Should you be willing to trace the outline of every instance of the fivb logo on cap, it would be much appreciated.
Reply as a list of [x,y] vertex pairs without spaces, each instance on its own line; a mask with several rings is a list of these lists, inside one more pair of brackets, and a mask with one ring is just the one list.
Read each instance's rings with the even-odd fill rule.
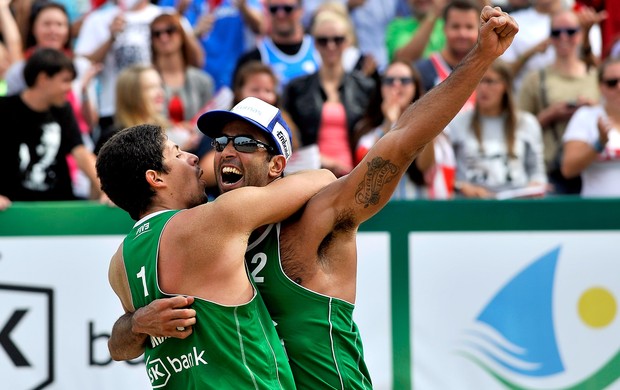
[[256,123],[271,135],[278,146],[279,152],[288,160],[292,153],[291,140],[290,131],[282,117],[279,109],[257,98],[252,97],[248,97],[232,108],[231,112],[244,117]]

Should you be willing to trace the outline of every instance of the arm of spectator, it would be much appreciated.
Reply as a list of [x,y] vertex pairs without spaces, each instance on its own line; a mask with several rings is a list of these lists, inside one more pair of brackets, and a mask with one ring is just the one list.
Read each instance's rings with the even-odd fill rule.
[[[100,199],[102,195],[100,183],[97,175],[95,166],[96,162],[96,158],[94,154],[83,145],[78,145],[72,149],[71,154],[74,157],[79,168],[88,177],[91,182],[91,199]],[[105,199],[102,199],[103,202]]]
[[91,83],[93,79],[103,68],[103,64],[92,64],[82,79],[81,90],[81,108],[83,117],[91,129],[98,123],[98,112],[94,99],[93,87]]
[[593,8],[585,6],[581,6],[577,12],[578,19],[583,31],[582,35],[581,56],[584,61],[590,66],[596,66],[601,60],[593,53],[590,38],[590,30],[595,24],[599,24],[608,17],[607,11],[596,12]]
[[12,203],[8,197],[1,195],[0,196],[0,211],[6,210],[6,209],[10,207]]
[[459,182],[461,181],[455,183],[455,188],[463,197],[470,198],[485,199],[489,199],[493,197],[493,193],[483,187],[479,186],[466,182]]
[[9,65],[15,62],[23,59],[23,44],[21,35],[16,21],[11,11],[9,6],[12,0],[0,0],[0,26],[4,44],[7,50],[9,58]]
[[565,177],[570,178],[578,176],[597,159],[600,153],[604,151],[605,146],[608,141],[608,133],[613,126],[606,120],[600,117],[597,122],[598,133],[599,137],[594,145],[584,141],[578,140],[571,140],[564,143],[564,147],[561,171]]
[[100,45],[94,52],[90,53],[84,53],[84,56],[88,58],[91,62],[96,63],[103,63],[106,56],[108,52],[111,48],[117,35],[121,33],[124,30],[126,22],[122,14],[120,14],[115,17],[110,25],[110,34],[107,40]]
[[197,22],[193,29],[195,37],[200,38],[207,34],[212,30],[215,19],[214,12],[208,12],[203,14],[199,17]]
[[555,123],[561,121],[565,121],[569,120],[576,110],[578,108],[577,105],[566,102],[557,102],[550,105],[542,110],[537,114],[537,118],[542,128],[547,128],[551,126]]
[[346,3],[348,11],[351,12],[357,8],[364,5],[366,2],[366,0],[347,0],[347,3]]
[[445,0],[434,0],[434,7],[429,11],[420,24],[418,28],[407,44],[396,50],[394,54],[394,58],[408,63],[416,61],[421,58],[428,43],[436,23],[440,17],[445,6]]
[[189,23],[185,21],[183,24],[184,28],[184,32],[186,36],[186,42],[188,46],[188,57],[189,64],[198,68],[202,69],[205,63],[205,53],[203,48],[197,36]]
[[551,43],[550,38],[547,38],[518,56],[515,61],[511,63],[512,70],[515,75],[519,73],[527,62],[531,57],[538,53],[544,53],[547,49]]
[[247,0],[237,0],[237,4],[242,16],[244,23],[250,28],[253,33],[258,34],[262,34],[265,30],[263,15],[260,10],[251,8],[247,3]]
[[178,0],[176,3],[175,8],[179,15],[184,15],[186,11],[190,5],[191,4],[191,0]]

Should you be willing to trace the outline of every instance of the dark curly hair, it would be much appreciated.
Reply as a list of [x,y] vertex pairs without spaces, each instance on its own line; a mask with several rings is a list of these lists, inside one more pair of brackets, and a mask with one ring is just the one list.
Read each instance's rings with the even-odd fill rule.
[[145,173],[148,169],[166,173],[170,170],[165,166],[163,154],[166,135],[160,126],[145,124],[126,128],[113,135],[103,146],[99,152],[96,164],[97,173],[101,183],[101,188],[116,205],[129,213],[134,220],[139,220],[141,215],[150,207],[155,192],[146,181]]

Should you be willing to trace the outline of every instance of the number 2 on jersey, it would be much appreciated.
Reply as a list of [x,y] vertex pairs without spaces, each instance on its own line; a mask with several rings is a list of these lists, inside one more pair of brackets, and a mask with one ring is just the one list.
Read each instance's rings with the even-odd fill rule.
[[263,283],[264,281],[264,277],[262,276],[258,276],[259,272],[266,266],[267,261],[267,257],[265,253],[258,253],[253,256],[251,263],[254,264],[258,263],[258,264],[255,269],[251,272],[251,275],[255,283]]

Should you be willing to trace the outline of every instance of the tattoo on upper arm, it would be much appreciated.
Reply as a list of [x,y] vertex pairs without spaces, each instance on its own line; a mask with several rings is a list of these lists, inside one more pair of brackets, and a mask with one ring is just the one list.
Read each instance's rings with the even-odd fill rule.
[[364,205],[364,209],[369,206],[378,204],[383,187],[397,176],[398,170],[397,166],[391,163],[390,160],[385,160],[380,157],[375,157],[372,161],[367,163],[368,169],[363,181],[358,186],[355,196],[356,203]]

